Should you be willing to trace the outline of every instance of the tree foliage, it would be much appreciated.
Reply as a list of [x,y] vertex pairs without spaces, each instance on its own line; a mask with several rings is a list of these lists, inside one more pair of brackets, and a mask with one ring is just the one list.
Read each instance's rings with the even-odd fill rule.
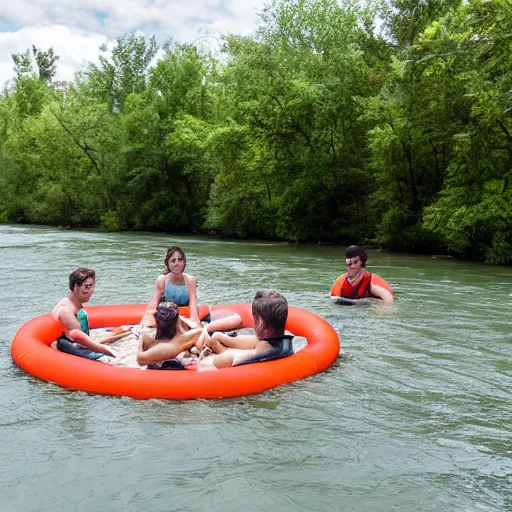
[[232,236],[354,243],[384,243],[391,247],[412,250],[441,250],[494,263],[512,262],[512,36],[512,8],[508,0],[366,0],[272,0],[261,12],[258,30],[251,36],[223,35],[222,53],[213,55],[191,44],[168,44],[159,50],[155,39],[127,34],[100,48],[98,63],[88,63],[71,83],[54,83],[58,58],[52,50],[31,49],[12,56],[16,78],[0,97],[0,220],[119,229],[183,231],[210,230]]
[[28,49],[22,53],[12,55],[17,80],[24,76],[36,75],[39,79],[45,83],[50,83],[56,75],[56,62],[60,57],[55,54],[52,47],[45,51],[39,49],[34,45],[32,45],[32,50]]

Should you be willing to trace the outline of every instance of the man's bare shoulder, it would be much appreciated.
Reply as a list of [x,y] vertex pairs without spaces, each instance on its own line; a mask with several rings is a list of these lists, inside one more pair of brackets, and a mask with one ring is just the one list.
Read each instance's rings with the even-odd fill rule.
[[52,314],[57,321],[62,313],[69,313],[76,316],[78,309],[76,305],[67,297],[61,299],[53,309]]

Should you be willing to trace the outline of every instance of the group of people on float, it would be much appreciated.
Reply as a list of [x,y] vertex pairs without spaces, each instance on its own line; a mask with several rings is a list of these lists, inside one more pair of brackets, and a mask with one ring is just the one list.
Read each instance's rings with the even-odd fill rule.
[[[239,314],[226,310],[208,310],[207,314],[200,318],[196,290],[196,279],[185,272],[186,256],[181,248],[174,246],[169,249],[164,260],[164,273],[157,278],[153,294],[141,323],[143,327],[156,327],[155,335],[141,334],[136,360],[139,364],[158,369],[184,368],[176,356],[195,348],[200,354],[198,366],[202,368],[221,368],[274,359],[293,354],[292,336],[285,334],[285,326],[288,314],[288,305],[285,297],[275,291],[257,292],[252,303],[255,334],[237,335],[236,331],[226,334],[241,327],[242,320]],[[98,359],[106,355],[115,357],[115,353],[103,343],[115,340],[119,333],[114,330],[112,336],[103,338],[101,342],[91,338],[84,303],[89,301],[94,291],[96,276],[94,269],[80,267],[69,275],[70,293],[57,304],[52,312],[53,318],[62,324],[64,330],[57,341],[57,350],[92,359]],[[189,318],[185,320],[179,316],[179,306],[189,306]]]
[[[257,291],[252,304],[255,334],[237,335],[236,330],[243,324],[240,315],[228,310],[209,309],[200,319],[196,289],[196,280],[192,275],[185,273],[186,259],[184,251],[180,247],[174,246],[168,250],[164,260],[164,272],[156,280],[154,291],[141,323],[143,327],[156,327],[155,335],[141,334],[136,360],[139,364],[158,369],[185,368],[177,357],[187,351],[195,350],[200,354],[197,364],[199,368],[222,368],[284,357],[293,354],[292,341],[293,336],[285,334],[285,326],[288,314],[287,300],[278,291]],[[91,359],[98,359],[106,355],[115,357],[114,351],[104,344],[123,334],[115,331],[100,342],[91,338],[84,304],[89,301],[94,291],[96,276],[94,269],[80,267],[69,275],[70,293],[57,304],[52,312],[53,318],[65,328],[57,342],[57,348],[61,351]],[[395,302],[391,288],[374,282],[374,276],[365,270],[367,258],[366,252],[358,246],[350,246],[346,251],[347,273],[338,278],[331,289],[331,296],[358,299],[368,297],[380,298],[387,303]],[[179,315],[179,306],[189,306],[189,318],[185,321]]]

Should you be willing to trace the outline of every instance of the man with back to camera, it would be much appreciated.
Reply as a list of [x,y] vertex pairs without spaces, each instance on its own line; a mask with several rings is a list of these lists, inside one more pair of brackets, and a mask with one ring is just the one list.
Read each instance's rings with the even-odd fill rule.
[[257,362],[267,361],[293,355],[292,336],[285,334],[285,326],[288,314],[288,305],[286,299],[276,291],[263,292],[258,290],[252,304],[252,312],[255,324],[256,335],[243,335],[232,337],[221,332],[215,332],[206,344],[216,355],[204,358],[198,363],[198,370],[205,369],[217,369]]

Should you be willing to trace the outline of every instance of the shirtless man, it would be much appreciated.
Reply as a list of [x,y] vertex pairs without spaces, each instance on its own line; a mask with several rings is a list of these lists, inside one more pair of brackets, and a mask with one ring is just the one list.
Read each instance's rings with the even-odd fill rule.
[[223,368],[255,362],[265,361],[287,356],[293,354],[292,340],[293,336],[285,335],[285,326],[288,314],[288,305],[286,299],[276,291],[263,292],[259,290],[256,294],[252,304],[252,312],[255,324],[256,335],[242,335],[234,337],[215,331],[210,340],[206,340],[206,344],[216,355],[204,358],[198,363],[198,370],[205,369]]
[[52,317],[63,325],[64,331],[57,341],[57,348],[61,351],[93,359],[97,359],[104,355],[115,356],[113,352],[106,346],[92,339],[89,335],[87,314],[83,308],[83,304],[89,301],[94,291],[95,283],[95,270],[81,267],[73,271],[69,277],[69,283],[70,293],[57,304],[52,311]]

